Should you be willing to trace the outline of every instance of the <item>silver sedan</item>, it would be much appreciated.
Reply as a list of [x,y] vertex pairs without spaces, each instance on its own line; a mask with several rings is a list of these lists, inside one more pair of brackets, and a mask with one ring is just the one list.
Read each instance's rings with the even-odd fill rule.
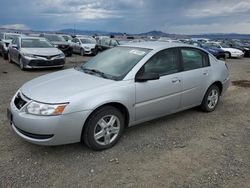
[[65,63],[65,57],[64,53],[60,50],[51,45],[45,38],[37,37],[33,37],[21,36],[14,39],[13,40],[9,46],[8,57],[9,62],[14,62],[20,66],[21,70],[23,70],[33,68],[38,68],[59,67],[63,67]]
[[219,102],[220,96],[227,90],[229,83],[229,76],[227,67],[225,63],[216,59],[210,54],[202,49],[187,45],[178,43],[150,42],[139,42],[117,47],[106,51],[94,57],[86,63],[72,69],[65,70],[39,77],[24,84],[17,92],[11,101],[8,114],[12,127],[17,134],[28,142],[43,145],[56,145],[82,142],[94,150],[103,150],[111,147],[119,140],[125,127],[134,125],[177,112],[197,106],[200,106],[203,111],[210,112],[214,111]]

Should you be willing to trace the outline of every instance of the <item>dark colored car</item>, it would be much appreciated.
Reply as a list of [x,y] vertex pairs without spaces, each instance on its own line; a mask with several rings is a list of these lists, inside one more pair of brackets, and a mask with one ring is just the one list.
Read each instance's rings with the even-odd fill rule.
[[235,42],[233,41],[229,42],[226,43],[230,46],[230,47],[238,49],[244,52],[244,57],[250,57],[250,44],[245,43],[236,41]]
[[72,52],[73,50],[69,43],[61,36],[54,34],[41,34],[40,37],[44,37],[45,38],[49,41],[56,47],[62,51],[65,55],[66,56],[72,56]]
[[115,40],[117,39],[109,38],[103,38],[99,39],[97,43],[97,47],[98,51],[104,51],[104,50],[112,48],[117,46],[120,45],[119,41]]

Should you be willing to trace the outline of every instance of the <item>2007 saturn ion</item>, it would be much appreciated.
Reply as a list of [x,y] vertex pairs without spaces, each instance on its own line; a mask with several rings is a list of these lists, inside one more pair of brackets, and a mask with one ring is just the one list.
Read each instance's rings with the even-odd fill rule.
[[58,72],[39,77],[24,84],[13,97],[8,114],[12,127],[18,135],[29,142],[44,145],[57,145],[78,142],[83,142],[94,150],[103,150],[111,147],[119,140],[125,127],[130,126],[183,110],[197,106],[207,112],[214,111],[219,101],[220,97],[229,86],[229,74],[225,63],[216,59],[213,55],[199,48],[183,44],[155,42],[142,42],[140,43],[133,43],[113,48],[98,55],[79,67]]

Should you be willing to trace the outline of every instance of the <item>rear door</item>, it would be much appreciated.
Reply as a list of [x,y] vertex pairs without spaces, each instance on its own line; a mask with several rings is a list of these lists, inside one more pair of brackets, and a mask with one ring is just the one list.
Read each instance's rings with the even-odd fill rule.
[[182,108],[186,108],[194,106],[201,104],[203,98],[207,88],[209,81],[209,75],[211,74],[211,70],[209,61],[209,57],[207,53],[199,49],[193,48],[180,48],[180,52],[182,65],[183,77],[183,90],[181,106]]
[[136,82],[136,103],[135,107],[136,113],[136,121],[142,121],[158,117],[176,111],[180,107],[182,86],[182,74],[179,70],[178,51],[177,49],[167,49],[159,52],[150,59],[140,70],[137,74],[140,74],[144,72],[153,73],[157,73],[161,76],[159,80],[155,80],[144,82]]

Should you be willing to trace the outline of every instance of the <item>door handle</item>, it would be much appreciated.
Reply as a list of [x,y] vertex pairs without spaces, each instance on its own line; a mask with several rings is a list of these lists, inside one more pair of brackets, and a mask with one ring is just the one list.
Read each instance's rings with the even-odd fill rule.
[[203,74],[203,75],[207,76],[208,75],[208,71],[204,71]]
[[172,83],[180,82],[180,79],[176,78],[173,78],[172,81]]

